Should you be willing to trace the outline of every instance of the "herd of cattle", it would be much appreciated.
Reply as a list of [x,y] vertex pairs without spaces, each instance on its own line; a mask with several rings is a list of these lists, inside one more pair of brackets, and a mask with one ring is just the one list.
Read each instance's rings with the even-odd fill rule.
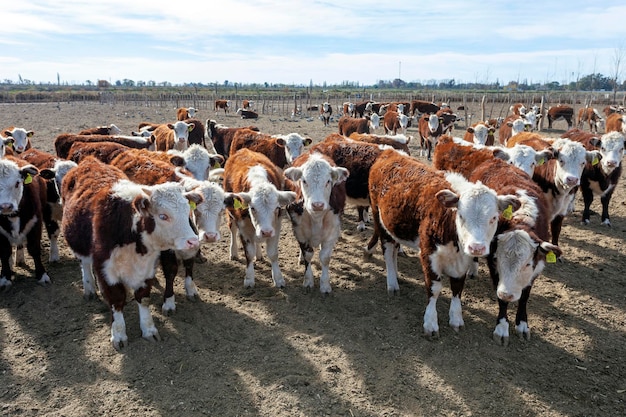
[[[51,282],[42,259],[42,233],[45,228],[50,242],[49,262],[59,262],[58,238],[61,234],[80,262],[85,299],[95,298],[97,289],[112,310],[111,342],[117,350],[129,343],[123,313],[127,290],[134,292],[143,338],[160,340],[147,303],[158,264],[166,280],[162,312],[171,314],[176,308],[173,283],[181,262],[185,268],[185,296],[193,298],[199,295],[192,276],[202,245],[220,241],[220,225],[225,217],[230,231],[230,259],[236,259],[242,246],[246,262],[244,287],[255,286],[255,259],[261,259],[264,245],[275,287],[286,286],[278,261],[281,220],[286,211],[300,249],[300,263],[304,265],[304,288],[314,288],[313,255],[318,250],[321,267],[320,292],[331,293],[329,262],[341,232],[342,214],[347,203],[359,209],[359,230],[364,231],[370,208],[374,231],[365,252],[371,256],[379,242],[387,270],[387,290],[392,293],[399,291],[397,257],[403,245],[419,251],[428,299],[423,324],[424,334],[437,337],[439,328],[436,305],[444,276],[449,277],[452,294],[448,323],[456,330],[463,326],[461,296],[466,278],[477,273],[478,258],[486,259],[497,295],[499,310],[493,339],[507,345],[509,336],[508,303],[518,302],[514,328],[520,337],[530,338],[526,306],[534,279],[542,272],[546,263],[556,262],[563,253],[558,244],[563,218],[571,213],[578,188],[585,202],[581,221],[588,223],[594,194],[601,197],[603,223],[610,226],[609,201],[621,174],[626,118],[617,108],[604,119],[595,109],[581,109],[578,128],[572,128],[573,108],[559,105],[547,110],[549,123],[564,117],[570,129],[558,139],[549,139],[535,132],[539,110],[515,104],[508,118],[474,123],[461,138],[451,136],[456,116],[448,106],[418,100],[411,103],[346,103],[337,122],[338,131],[317,142],[296,133],[269,136],[254,126],[228,127],[210,119],[200,122],[194,108],[178,108],[176,122],[162,124],[142,123],[127,137],[113,124],[55,137],[55,155],[36,149],[33,132],[16,126],[0,131],[0,290],[12,286],[12,264],[24,264],[24,245],[34,262],[36,280],[43,285]],[[411,156],[405,129],[417,118],[420,149],[431,163]],[[329,127],[333,108],[326,102],[319,107],[321,121]],[[227,99],[215,103],[215,111],[231,107]],[[385,135],[371,134],[382,122]],[[589,122],[590,132],[583,131],[581,122]],[[248,101],[240,111],[252,111]]]

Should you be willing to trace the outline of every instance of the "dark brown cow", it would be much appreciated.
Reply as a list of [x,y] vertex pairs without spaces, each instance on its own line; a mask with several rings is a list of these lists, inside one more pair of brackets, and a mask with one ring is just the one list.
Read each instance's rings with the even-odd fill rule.
[[93,143],[100,142],[114,142],[128,147],[141,149],[141,148],[154,150],[154,142],[152,138],[147,138],[132,136],[120,136],[98,135],[78,135],[65,133],[57,136],[54,142],[55,151],[58,157],[65,159],[66,160],[70,149],[75,142]]
[[151,186],[139,185],[130,181],[121,170],[89,156],[67,174],[63,183],[64,208],[63,233],[69,246],[81,262],[85,298],[94,297],[96,288],[92,271],[96,274],[101,292],[112,313],[111,342],[116,350],[127,344],[128,340],[123,312],[127,290],[132,291],[138,306],[142,337],[151,340],[161,340],[152,318],[149,306],[150,291],[155,273],[156,262],[163,251],[174,250],[191,250],[199,248],[199,240],[189,221],[190,202],[196,204],[202,203],[202,196],[195,192],[185,192],[181,184],[167,183]]
[[411,116],[415,116],[416,112],[420,116],[424,114],[431,114],[435,113],[441,109],[437,104],[428,101],[422,100],[412,100],[410,107],[410,112]]
[[574,114],[574,110],[571,106],[565,105],[557,105],[549,108],[547,114],[548,124],[548,128],[552,129],[553,122],[561,119],[565,120],[569,129],[571,129],[573,125]]
[[302,154],[304,147],[312,143],[310,138],[303,138],[297,134],[291,134],[290,136],[278,135],[269,135],[247,129],[240,129],[234,135],[230,150],[230,158],[240,149],[245,148],[261,153],[266,156],[279,168],[284,169],[290,165],[293,160]]
[[235,127],[228,127],[222,124],[218,124],[215,120],[207,119],[206,124],[206,129],[207,135],[214,145],[215,153],[222,155],[227,160],[230,154],[230,147],[236,132],[242,129],[247,129],[259,132],[259,128],[255,126]]
[[111,124],[108,126],[101,126],[92,128],[84,129],[77,133],[77,135],[119,135],[123,133],[115,124]]
[[355,117],[361,118],[372,113],[372,107],[373,101],[369,100],[367,100],[355,104]]
[[0,260],[1,264],[0,279],[0,291],[7,289],[12,285],[12,277],[13,273],[10,262],[13,247],[25,246],[35,265],[35,277],[40,285],[46,285],[51,283],[50,278],[42,261],[42,250],[41,246],[43,207],[47,204],[45,180],[39,176],[39,170],[33,165],[19,158],[7,155],[0,160]]
[[420,257],[428,299],[423,325],[424,335],[438,337],[439,331],[436,303],[442,288],[441,280],[443,276],[449,276],[452,295],[449,324],[457,332],[464,324],[461,309],[461,294],[464,286],[465,276],[476,256],[483,257],[490,253],[490,245],[497,229],[499,214],[509,206],[519,207],[520,201],[515,195],[497,196],[494,191],[479,183],[471,183],[456,173],[445,173],[393,150],[384,150],[371,167],[369,178],[369,192],[374,222],[374,233],[367,247],[369,254],[373,251],[376,242],[379,238],[387,271],[387,289],[391,294],[399,291],[398,279],[397,254],[400,245],[406,245],[420,251]]
[[231,105],[231,101],[230,100],[218,99],[219,100],[215,100],[215,104],[214,108],[216,115],[220,109],[224,110],[225,115],[227,114],[229,110]]

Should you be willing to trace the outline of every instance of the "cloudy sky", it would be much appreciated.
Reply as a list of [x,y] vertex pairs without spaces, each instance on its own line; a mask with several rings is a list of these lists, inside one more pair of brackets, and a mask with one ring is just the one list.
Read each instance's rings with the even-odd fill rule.
[[61,82],[76,83],[123,80],[186,83],[238,82],[242,83],[331,84],[346,81],[369,85],[381,80],[401,79],[426,83],[453,79],[457,82],[498,82],[505,84],[512,80],[529,83],[552,81],[567,83],[592,73],[613,76],[617,56],[624,54],[621,65],[626,68],[626,3],[622,0],[589,1],[567,0],[520,1],[480,0],[410,1],[352,0],[187,0],[179,2],[168,0],[15,0],[2,2],[2,27],[0,31],[0,81],[25,79],[37,83],[57,82],[57,73]]

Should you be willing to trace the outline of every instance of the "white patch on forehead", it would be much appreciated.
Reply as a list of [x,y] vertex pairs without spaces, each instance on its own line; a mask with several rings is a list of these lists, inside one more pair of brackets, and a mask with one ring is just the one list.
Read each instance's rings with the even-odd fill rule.
[[511,148],[507,148],[503,149],[508,154],[510,158],[508,162],[527,173],[528,175],[532,177],[536,160],[535,160],[537,152],[536,150],[529,146],[520,144],[517,144]]
[[286,135],[273,135],[277,138],[282,138],[285,142],[285,146],[287,161],[290,163],[301,154],[304,147],[304,138],[297,133],[290,133]]
[[193,144],[181,154],[185,161],[185,168],[191,172],[195,179],[202,181],[207,179],[210,166],[210,154],[206,149],[197,144]]
[[250,183],[251,187],[260,182],[268,182],[268,174],[265,168],[259,165],[257,165],[252,167],[248,170],[247,177],[248,182]]
[[184,207],[186,211],[189,204],[187,199],[183,195],[184,190],[182,185],[177,183],[167,182],[165,183],[156,185],[149,187],[152,192],[150,196],[150,201],[158,208],[168,208],[177,211],[182,207]]

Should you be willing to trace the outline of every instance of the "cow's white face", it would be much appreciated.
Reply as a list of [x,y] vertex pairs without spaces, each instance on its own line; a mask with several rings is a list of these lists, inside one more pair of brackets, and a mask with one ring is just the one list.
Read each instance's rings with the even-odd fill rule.
[[34,135],[34,131],[27,131],[22,128],[14,128],[11,130],[6,130],[3,132],[4,136],[13,138],[13,147],[16,152],[20,153],[26,150],[26,148],[30,141],[30,138]]
[[506,152],[509,156],[508,162],[527,173],[532,178],[536,166],[541,165],[551,159],[553,155],[552,151],[548,149],[540,151],[537,151],[528,145],[517,144],[511,148],[503,148],[502,151]]
[[409,117],[404,114],[399,112],[398,115],[398,119],[400,123],[401,128],[404,130],[406,130],[408,126],[409,118]]
[[428,128],[431,133],[432,133],[436,132],[439,127],[439,121],[440,123],[438,116],[434,114],[431,114],[428,119]]
[[14,142],[12,138],[6,138],[0,137],[0,158],[3,158],[6,154],[6,147],[8,146],[12,146],[13,142]]
[[404,106],[405,108],[404,104],[400,103],[401,104],[397,104],[397,112],[399,113],[403,113],[404,111]]
[[190,108],[187,108],[188,117],[191,118],[192,118],[196,115],[194,114],[198,111],[194,108],[192,107],[188,107]]
[[114,124],[111,124],[109,127],[109,134],[112,135],[120,135],[123,133],[121,129]]
[[600,153],[602,157],[600,161],[602,171],[607,175],[613,172],[613,170],[620,166],[624,153],[624,148],[625,140],[624,135],[619,132],[610,132],[602,136],[600,147]]
[[448,208],[456,208],[456,215],[455,222],[460,248],[467,256],[485,256],[489,254],[490,243],[496,231],[500,212],[510,205],[520,206],[519,198],[511,195],[498,196],[495,191],[485,186],[481,182],[473,183],[469,182],[458,173],[448,173],[445,178],[450,182],[452,190],[442,190],[437,193],[437,199]]
[[512,135],[514,135],[522,132],[525,131],[526,123],[525,119],[519,118],[512,122],[511,131],[512,129]]
[[559,248],[547,242],[538,242],[525,231],[521,230],[514,230],[496,236],[497,244],[494,260],[499,277],[496,290],[497,297],[506,302],[516,302],[521,296],[522,290],[532,284],[533,280],[544,270],[546,254],[552,251],[555,256],[562,254]]
[[310,139],[306,139],[297,133],[292,133],[285,135],[273,135],[277,138],[282,138],[285,142],[285,150],[287,162],[290,164],[299,156],[303,153],[305,147],[311,143]]
[[0,214],[8,215],[16,212],[18,208],[23,195],[24,183],[32,180],[32,176],[37,175],[38,171],[33,165],[27,165],[21,168],[12,161],[2,159],[0,162]]
[[296,196],[294,192],[281,191],[277,190],[275,186],[268,182],[256,182],[248,192],[237,193],[237,195],[245,202],[249,209],[250,219],[255,230],[255,235],[257,239],[270,238],[275,236],[279,221],[280,209],[294,200]]
[[175,145],[177,149],[181,149],[181,144],[183,149],[187,148],[189,133],[195,126],[195,125],[187,123],[183,121],[178,121],[173,124],[167,124],[174,132]]
[[322,106],[323,110],[324,113],[328,113],[330,111],[330,107],[331,108],[329,103],[325,102]]
[[198,229],[200,242],[214,243],[221,239],[220,228],[226,207],[225,202],[228,196],[232,197],[233,193],[225,193],[221,187],[213,182],[209,181],[203,181],[193,190],[203,195],[203,201],[195,206],[193,211],[194,215],[195,223]]
[[486,125],[481,123],[473,127],[474,132],[473,133],[473,142],[476,144],[483,145],[486,143],[489,131],[489,129]]
[[559,139],[553,143],[553,147],[556,151],[555,155],[556,161],[555,184],[565,190],[567,190],[580,184],[580,179],[584,168],[587,162],[598,162],[600,157],[600,151],[587,151],[581,143],[576,142],[566,139]]
[[346,168],[333,166],[318,154],[309,155],[309,159],[301,166],[288,168],[285,172],[285,176],[293,181],[297,181],[302,191],[304,202],[304,207],[307,212],[313,216],[317,213],[323,213],[330,209],[329,201],[333,185],[343,182],[347,179],[349,172]]
[[370,127],[373,129],[375,129],[379,127],[380,123],[380,117],[378,114],[374,113],[372,113],[370,117]]
[[215,165],[222,165],[218,162],[223,161],[223,157],[217,154],[212,155],[203,147],[197,144],[193,144],[181,154],[181,155],[185,161],[185,167],[192,175],[196,180],[203,181],[208,180],[210,170],[217,167]]

